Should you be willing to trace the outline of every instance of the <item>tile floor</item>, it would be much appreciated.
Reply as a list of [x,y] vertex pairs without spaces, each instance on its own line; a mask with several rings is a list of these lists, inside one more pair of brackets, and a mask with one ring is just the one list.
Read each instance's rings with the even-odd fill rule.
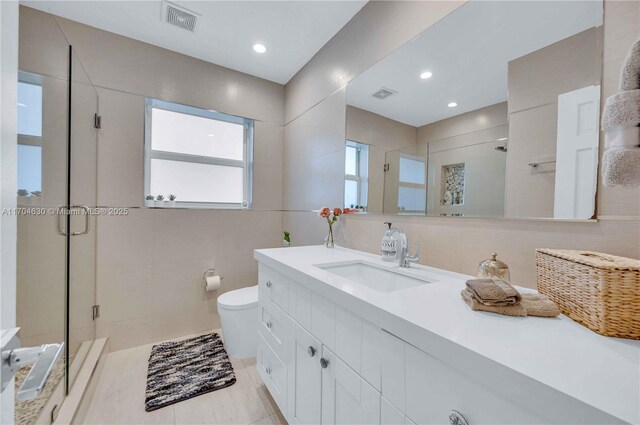
[[247,425],[252,424],[284,425],[286,422],[255,369],[255,359],[231,359],[235,371],[237,382],[230,387],[203,395],[151,412],[145,412],[144,406],[146,383],[147,363],[153,343],[108,354],[105,365],[94,395],[83,423],[88,424],[239,424]]

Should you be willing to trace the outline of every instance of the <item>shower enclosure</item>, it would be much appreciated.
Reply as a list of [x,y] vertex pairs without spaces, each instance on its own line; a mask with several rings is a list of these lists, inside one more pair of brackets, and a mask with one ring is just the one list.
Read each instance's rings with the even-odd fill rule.
[[[31,400],[20,400],[16,397],[16,423],[24,425],[51,421],[65,396],[72,389],[77,375],[95,338],[96,298],[96,245],[97,127],[98,95],[76,53],[67,41],[52,15],[40,14],[37,20],[20,20],[18,106],[17,269],[17,323],[22,347],[28,347],[51,343],[64,343],[64,351],[56,363],[42,392]],[[29,372],[30,366],[25,366],[16,373],[16,393]]]

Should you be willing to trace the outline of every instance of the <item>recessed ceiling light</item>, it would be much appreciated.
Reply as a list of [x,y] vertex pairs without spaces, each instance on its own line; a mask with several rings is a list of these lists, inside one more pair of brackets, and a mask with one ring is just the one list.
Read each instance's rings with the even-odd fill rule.
[[447,106],[450,108],[454,108],[455,107],[459,105],[455,102],[450,102]]
[[261,54],[266,52],[266,48],[263,44],[257,43],[253,45],[253,50],[256,52]]
[[208,134],[208,137],[214,137],[214,134]]
[[429,71],[426,71],[422,73],[421,72],[420,77],[422,79],[426,79],[431,78],[433,74]]
[[509,139],[506,137],[501,138],[497,139],[497,141],[503,141]]

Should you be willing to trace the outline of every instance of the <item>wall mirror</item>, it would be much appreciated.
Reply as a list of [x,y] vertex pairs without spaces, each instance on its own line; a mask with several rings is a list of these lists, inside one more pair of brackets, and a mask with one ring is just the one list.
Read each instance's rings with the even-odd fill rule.
[[370,213],[523,218],[589,219],[595,217],[599,140],[600,92],[603,46],[603,6],[601,1],[538,2],[534,1],[470,1],[351,81],[347,88],[345,167],[345,206],[357,206]]

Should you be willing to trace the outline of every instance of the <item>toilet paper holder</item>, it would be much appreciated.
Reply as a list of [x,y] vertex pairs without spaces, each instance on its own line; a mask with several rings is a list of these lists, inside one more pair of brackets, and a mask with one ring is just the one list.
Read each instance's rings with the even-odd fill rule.
[[[215,276],[215,268],[211,268],[213,269],[209,269],[203,273],[203,280],[206,284],[206,278],[211,276]],[[220,280],[222,280],[224,276],[220,276]]]

